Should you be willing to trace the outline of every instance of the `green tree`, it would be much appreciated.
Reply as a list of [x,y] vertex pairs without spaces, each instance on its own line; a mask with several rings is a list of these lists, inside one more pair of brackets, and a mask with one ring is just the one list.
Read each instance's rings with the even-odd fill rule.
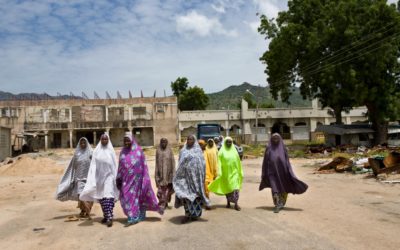
[[334,111],[337,123],[342,123],[341,111],[349,111],[353,106],[364,105],[368,108],[368,116],[376,132],[375,137],[375,144],[386,143],[388,120],[396,118],[399,112],[399,84],[400,66],[398,58],[400,54],[400,14],[395,5],[388,5],[386,0],[293,0],[288,2],[288,10],[280,12],[276,20],[261,15],[260,33],[271,40],[268,49],[260,59],[265,65],[272,96],[276,99],[280,96],[283,101],[288,101],[294,86],[299,85],[303,98],[318,98],[324,107],[331,107]]
[[179,98],[180,94],[184,92],[188,88],[189,82],[187,78],[185,77],[179,77],[173,82],[171,82],[171,87],[173,94]]
[[190,87],[187,89],[182,93],[180,95],[178,99],[178,108],[181,110],[205,110],[209,103],[209,98],[205,93],[203,89],[197,86],[193,86],[195,87]]
[[247,93],[244,93],[242,97],[248,104],[248,108],[252,109],[256,108],[257,104],[256,105],[256,101],[254,101],[253,97],[250,93],[246,92]]

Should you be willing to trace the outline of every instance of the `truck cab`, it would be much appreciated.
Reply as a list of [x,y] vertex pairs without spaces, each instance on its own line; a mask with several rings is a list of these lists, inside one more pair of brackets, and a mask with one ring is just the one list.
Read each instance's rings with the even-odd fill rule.
[[198,124],[197,127],[197,137],[198,139],[202,139],[206,141],[211,138],[212,139],[213,139],[220,136],[221,129],[219,124]]

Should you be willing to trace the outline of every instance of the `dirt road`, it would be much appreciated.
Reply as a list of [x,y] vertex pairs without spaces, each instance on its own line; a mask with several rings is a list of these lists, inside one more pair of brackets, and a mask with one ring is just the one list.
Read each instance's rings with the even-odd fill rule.
[[[0,249],[9,249],[175,249],[400,249],[400,186],[380,183],[363,175],[329,174],[321,175],[313,174],[313,168],[301,167],[306,164],[310,164],[312,160],[300,159],[292,160],[297,176],[311,186],[305,195],[296,196],[290,195],[285,209],[278,214],[273,214],[271,194],[267,191],[258,192],[261,159],[243,160],[245,179],[240,198],[241,212],[225,208],[225,198],[213,195],[211,199],[214,210],[203,212],[202,220],[182,225],[180,223],[184,209],[169,209],[162,218],[157,213],[148,212],[146,221],[130,227],[125,227],[126,220],[118,202],[115,208],[115,222],[113,228],[108,228],[100,223],[101,210],[98,204],[94,205],[92,221],[86,220],[70,222],[65,222],[66,217],[79,213],[75,202],[60,202],[53,199],[56,186],[60,178],[60,174],[20,175],[0,175]],[[58,164],[66,166],[69,155],[57,159]],[[154,157],[149,157],[150,174],[154,172]],[[60,170],[64,167],[58,166]]]

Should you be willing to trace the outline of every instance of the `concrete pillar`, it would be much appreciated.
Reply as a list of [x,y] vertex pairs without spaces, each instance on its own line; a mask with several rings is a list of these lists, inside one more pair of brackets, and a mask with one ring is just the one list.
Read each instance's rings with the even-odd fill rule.
[[96,145],[97,143],[97,135],[96,131],[93,131],[93,145]]
[[105,121],[108,122],[108,106],[105,106]]
[[128,106],[128,120],[131,121],[132,119],[132,107]]
[[45,133],[45,151],[49,150],[48,149],[48,131],[44,131]]
[[225,128],[226,136],[229,136],[229,121],[227,120],[225,120],[225,127],[224,125]]
[[316,98],[312,100],[312,106],[313,110],[318,110],[318,99]]
[[267,126],[266,129],[267,139],[268,141],[271,137],[271,129],[272,127]]
[[43,122],[46,123],[47,123],[47,111],[48,110],[44,109],[42,111],[43,118]]
[[324,119],[324,125],[330,125],[329,119],[330,118],[326,117]]
[[351,124],[351,117],[350,116],[346,116],[345,119],[345,124]]
[[317,127],[317,123],[316,119],[312,118],[310,118],[310,124],[309,129],[310,127],[310,132],[314,132]]
[[72,150],[73,146],[73,130],[69,130],[69,135],[70,147]]
[[72,109],[69,109],[69,122],[72,122]]

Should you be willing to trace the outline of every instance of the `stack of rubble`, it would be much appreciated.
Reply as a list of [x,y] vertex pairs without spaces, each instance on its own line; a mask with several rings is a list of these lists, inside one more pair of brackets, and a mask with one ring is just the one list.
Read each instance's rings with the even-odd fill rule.
[[333,170],[337,172],[351,171],[353,165],[353,161],[347,158],[343,157],[335,157],[332,161],[318,168],[317,172],[332,172]]
[[400,171],[400,153],[395,151],[391,152],[389,155],[383,158],[381,157],[374,157],[368,158],[368,160],[369,164],[372,169],[375,176],[377,176],[380,174],[385,174],[389,173],[398,172]]

